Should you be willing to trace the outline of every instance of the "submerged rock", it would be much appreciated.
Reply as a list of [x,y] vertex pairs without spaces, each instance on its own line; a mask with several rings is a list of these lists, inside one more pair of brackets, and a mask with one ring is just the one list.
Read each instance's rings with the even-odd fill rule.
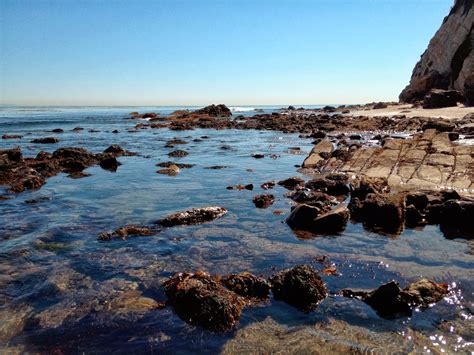
[[169,302],[181,319],[189,323],[201,326],[212,331],[227,331],[233,328],[240,318],[241,312],[245,304],[244,300],[235,293],[227,289],[208,274],[203,272],[195,273],[179,273],[165,282],[163,286]]
[[149,236],[157,233],[158,231],[152,229],[152,228],[133,225],[128,225],[123,227],[122,227],[113,232],[104,232],[99,235],[98,240],[104,241],[108,241],[117,238],[123,239],[127,239],[127,237],[136,236]]
[[176,150],[169,153],[168,152],[168,156],[173,157],[177,157],[179,158],[187,156],[189,153],[183,150]]
[[49,144],[54,144],[59,142],[59,139],[54,137],[46,137],[44,138],[33,139],[31,142],[32,143]]
[[222,278],[221,282],[230,290],[236,293],[241,296],[251,298],[261,299],[265,299],[269,297],[271,287],[267,280],[263,278],[254,275],[248,272],[243,272],[241,273],[228,275]]
[[422,279],[409,285],[405,289],[401,289],[398,283],[394,281],[389,282],[370,292],[349,290],[349,289],[342,290],[342,295],[346,297],[355,298],[359,299],[371,306],[381,317],[388,318],[396,318],[402,316],[410,316],[413,308],[418,307],[425,308],[432,304],[441,300],[448,292],[447,284],[439,284],[427,279]]
[[217,206],[210,207],[196,208],[187,211],[175,213],[157,221],[157,225],[158,224],[165,227],[170,227],[180,225],[187,225],[198,224],[212,221],[223,216],[227,211],[225,208]]
[[195,164],[176,163],[174,162],[169,161],[165,162],[157,163],[156,166],[164,168],[169,168],[174,165],[180,169],[187,169],[191,168],[195,166]]
[[271,194],[260,194],[262,195],[258,195],[253,198],[253,202],[257,208],[267,208],[273,204],[275,200],[275,196]]
[[235,185],[229,186],[226,187],[227,190],[253,190],[254,186],[253,184],[241,185],[240,183],[239,185]]
[[175,164],[171,164],[166,168],[164,168],[157,171],[157,173],[171,176],[175,176],[180,172],[180,168],[176,165]]
[[320,302],[327,297],[327,290],[325,284],[314,269],[309,265],[300,265],[293,268],[281,271],[273,275],[269,280],[272,285],[272,288],[275,299],[281,300],[305,312],[309,312],[315,309]]

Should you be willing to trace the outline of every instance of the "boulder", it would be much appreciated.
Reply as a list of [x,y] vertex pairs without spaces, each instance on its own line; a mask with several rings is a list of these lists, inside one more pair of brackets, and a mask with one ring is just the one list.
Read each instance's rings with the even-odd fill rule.
[[304,181],[302,178],[298,177],[291,177],[284,180],[279,181],[278,184],[279,185],[289,190],[294,190],[300,187],[304,186]]
[[99,166],[104,169],[112,172],[116,172],[118,168],[119,165],[121,165],[121,163],[117,161],[118,160],[114,157],[109,157],[111,158],[106,158],[100,161]]
[[403,228],[405,216],[405,204],[403,198],[397,195],[371,193],[366,196],[365,200],[361,200],[357,198],[353,198],[349,206],[352,218],[359,222],[363,222],[365,227],[371,230],[395,234],[399,233]]
[[300,265],[293,268],[284,270],[274,274],[269,280],[272,286],[273,294],[276,300],[281,300],[305,312],[309,312],[315,309],[320,302],[326,298],[327,294],[327,290],[323,281],[311,265]]
[[440,217],[439,221],[441,229],[446,236],[454,238],[455,237],[462,237],[468,239],[474,239],[474,201],[449,200],[443,203],[440,213]]
[[180,173],[180,169],[177,165],[173,164],[170,164],[167,168],[159,169],[157,172],[157,173],[166,175],[171,176],[175,176]]
[[225,276],[221,279],[222,284],[227,288],[232,291],[243,297],[249,298],[260,299],[268,299],[271,287],[267,280],[261,277],[258,277],[248,272],[243,272],[238,274],[233,274]]
[[345,206],[340,206],[329,212],[325,213],[314,219],[311,225],[310,229],[313,233],[322,234],[335,234],[340,232],[344,230],[346,226],[350,216],[348,208]]
[[189,153],[183,150],[175,150],[169,153],[168,152],[168,156],[173,157],[177,157],[179,158],[187,156]]
[[352,192],[350,197],[357,198],[364,200],[369,193],[385,193],[390,191],[390,187],[388,186],[388,182],[386,178],[368,177],[364,177],[351,183]]
[[46,137],[44,138],[33,139],[31,142],[31,143],[48,144],[54,144],[59,142],[59,139],[54,137]]
[[171,278],[163,284],[169,303],[174,309],[181,319],[189,323],[194,324],[213,331],[227,331],[233,328],[240,318],[241,312],[245,305],[244,299],[226,288],[207,273],[201,272],[195,273],[180,273]]
[[270,181],[263,183],[261,186],[261,188],[265,190],[272,189],[274,188],[276,184],[275,181]]
[[257,208],[267,208],[273,204],[275,200],[275,196],[271,194],[260,194],[262,195],[258,195],[253,198],[253,202]]
[[313,190],[321,191],[333,196],[339,196],[348,195],[350,191],[347,176],[340,174],[331,174],[324,177],[309,180],[305,185],[306,188]]
[[221,217],[227,213],[227,210],[222,207],[214,206],[212,207],[195,208],[187,211],[175,213],[157,221],[157,225],[158,224],[165,227],[171,227],[179,225],[187,225],[198,224],[212,221],[216,219]]
[[465,79],[464,86],[464,95],[466,100],[465,103],[468,106],[474,106],[474,72],[473,72]]
[[206,114],[213,117],[228,117],[232,116],[232,113],[230,109],[226,106],[222,104],[216,105],[212,104],[214,105],[207,106],[201,109],[195,111],[195,113],[200,114]]
[[326,210],[320,207],[312,206],[305,204],[300,204],[294,208],[289,216],[286,221],[289,227],[295,230],[303,230],[310,231],[312,227],[314,220],[321,215],[327,211],[327,208]]
[[439,284],[427,279],[422,279],[409,285],[403,291],[397,282],[392,281],[382,285],[376,289],[368,292],[364,291],[355,291],[347,289],[342,290],[342,295],[346,297],[355,298],[359,299],[371,306],[382,317],[388,319],[412,315],[412,309],[416,307],[426,308],[442,299],[448,292],[448,287],[444,284]]
[[423,104],[423,108],[428,109],[432,109],[457,106],[457,102],[464,102],[464,98],[460,91],[452,90],[447,90],[433,89],[424,97]]

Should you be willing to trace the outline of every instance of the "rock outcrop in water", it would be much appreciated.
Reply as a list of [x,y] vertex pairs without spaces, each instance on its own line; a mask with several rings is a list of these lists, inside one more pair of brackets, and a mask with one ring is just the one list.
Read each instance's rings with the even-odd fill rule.
[[315,309],[320,302],[327,297],[327,290],[324,283],[316,271],[309,265],[300,265],[290,269],[283,270],[275,274],[270,278],[270,282],[272,285],[272,289],[275,299],[283,301],[305,312],[309,312]]
[[163,286],[170,303],[176,312],[184,321],[201,326],[212,331],[226,331],[232,329],[240,318],[241,312],[245,305],[244,299],[226,288],[217,280],[212,277],[208,274],[203,272],[195,273],[180,273],[165,282]]
[[444,284],[439,284],[427,279],[422,279],[409,285],[403,289],[400,288],[398,282],[392,281],[384,284],[372,291],[368,292],[362,291],[342,290],[342,294],[347,297],[359,299],[368,304],[379,313],[379,315],[385,318],[394,318],[402,316],[410,316],[414,307],[426,308],[442,299],[448,292],[448,287]]
[[474,69],[474,9],[472,0],[456,0],[454,5],[449,14],[444,20],[442,25],[430,42],[428,47],[415,67],[409,84],[400,95],[400,102],[412,102],[420,100],[432,89],[453,89],[463,92],[470,104],[474,103],[473,91]]
[[187,211],[175,213],[157,221],[157,225],[158,224],[164,227],[171,227],[179,225],[187,225],[198,224],[211,221],[221,217],[227,213],[227,211],[224,207],[214,206],[212,207],[195,208]]
[[112,151],[110,147],[102,153],[95,154],[90,152],[83,148],[66,147],[58,149],[52,153],[48,153],[43,151],[39,152],[35,158],[24,158],[20,149],[16,148],[0,150],[0,185],[8,185],[10,192],[17,193],[29,190],[40,189],[46,182],[47,178],[54,176],[60,173],[65,173],[72,174],[73,177],[87,168],[92,166],[98,164],[105,169],[115,171],[119,164],[115,157],[126,155],[133,155],[135,154],[122,149],[117,150],[117,145]]

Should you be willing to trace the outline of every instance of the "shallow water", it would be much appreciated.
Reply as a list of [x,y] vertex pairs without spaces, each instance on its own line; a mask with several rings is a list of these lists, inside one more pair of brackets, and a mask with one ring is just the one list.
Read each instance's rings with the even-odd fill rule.
[[[159,129],[128,132],[138,122],[124,119],[130,111],[156,111],[166,113],[176,108],[71,108],[41,109],[5,108],[0,111],[0,134],[24,134],[20,140],[0,140],[0,149],[20,145],[25,156],[34,156],[41,150],[52,151],[62,146],[80,146],[97,153],[116,143],[139,156],[118,158],[122,164],[115,174],[94,166],[86,170],[93,176],[73,180],[62,174],[50,179],[42,189],[15,195],[12,199],[0,202],[0,324],[0,347],[27,351],[90,352],[119,351],[187,353],[196,352],[242,351],[254,339],[261,339],[262,350],[279,348],[297,340],[311,347],[311,340],[300,334],[344,334],[340,329],[358,329],[361,343],[368,342],[363,349],[384,349],[370,339],[379,335],[394,348],[436,352],[473,351],[472,304],[474,300],[474,262],[472,240],[447,240],[435,225],[419,230],[406,230],[398,237],[383,236],[364,230],[361,225],[350,225],[342,235],[299,239],[283,222],[291,207],[291,201],[284,197],[286,190],[280,187],[265,192],[258,187],[264,182],[296,175],[297,168],[311,148],[311,141],[278,132],[197,130],[178,132]],[[324,268],[314,258],[325,254],[337,268],[339,276],[324,276],[331,294],[314,313],[305,314],[283,303],[274,300],[255,308],[246,308],[235,331],[217,335],[185,323],[170,309],[143,311],[118,311],[109,305],[114,299],[137,294],[160,301],[166,300],[160,283],[175,272],[201,270],[221,274],[246,271],[269,276],[273,271],[303,263],[311,263],[317,268]],[[414,313],[412,317],[395,320],[383,320],[369,307],[361,302],[342,298],[336,294],[342,288],[374,288],[394,278],[403,285],[424,276],[452,286],[451,296],[425,311]],[[103,231],[115,229],[126,224],[149,224],[170,212],[209,205],[218,205],[229,209],[227,216],[208,224],[168,229],[154,236],[99,242],[96,237]],[[155,163],[169,160],[197,164],[174,177],[157,174]],[[253,195],[272,192],[278,199],[269,209],[256,209],[252,202]],[[62,141],[58,144],[46,145],[29,143],[33,138],[55,136]],[[253,191],[226,190],[226,186],[250,183],[256,185]],[[169,158],[166,154],[174,149],[184,149],[191,154],[180,159]],[[190,143],[172,148],[164,148],[166,141],[176,137]],[[333,339],[335,350],[346,351],[342,343],[355,340],[347,338]],[[265,153],[265,159],[252,159],[252,153]],[[296,146],[302,148],[300,156],[287,148]],[[53,128],[62,128],[66,132],[59,134],[49,133]],[[204,169],[215,165],[229,166],[220,170]],[[285,342],[278,344],[278,336],[284,333]],[[286,211],[282,216],[274,214],[275,209]],[[83,131],[71,132],[77,126],[84,127]],[[192,139],[208,136],[198,143]],[[231,150],[220,149],[225,143]]]

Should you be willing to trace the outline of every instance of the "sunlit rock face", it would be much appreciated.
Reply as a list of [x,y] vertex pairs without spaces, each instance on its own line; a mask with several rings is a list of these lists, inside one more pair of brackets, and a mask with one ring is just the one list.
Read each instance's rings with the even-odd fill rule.
[[471,91],[468,77],[474,72],[474,32],[473,28],[474,18],[473,0],[456,0],[454,5],[449,14],[444,20],[440,28],[430,42],[428,47],[415,67],[409,84],[400,95],[400,102],[412,102],[423,99],[426,93],[434,88],[441,89],[453,89],[462,92],[467,98],[468,103],[472,102],[469,98]]

